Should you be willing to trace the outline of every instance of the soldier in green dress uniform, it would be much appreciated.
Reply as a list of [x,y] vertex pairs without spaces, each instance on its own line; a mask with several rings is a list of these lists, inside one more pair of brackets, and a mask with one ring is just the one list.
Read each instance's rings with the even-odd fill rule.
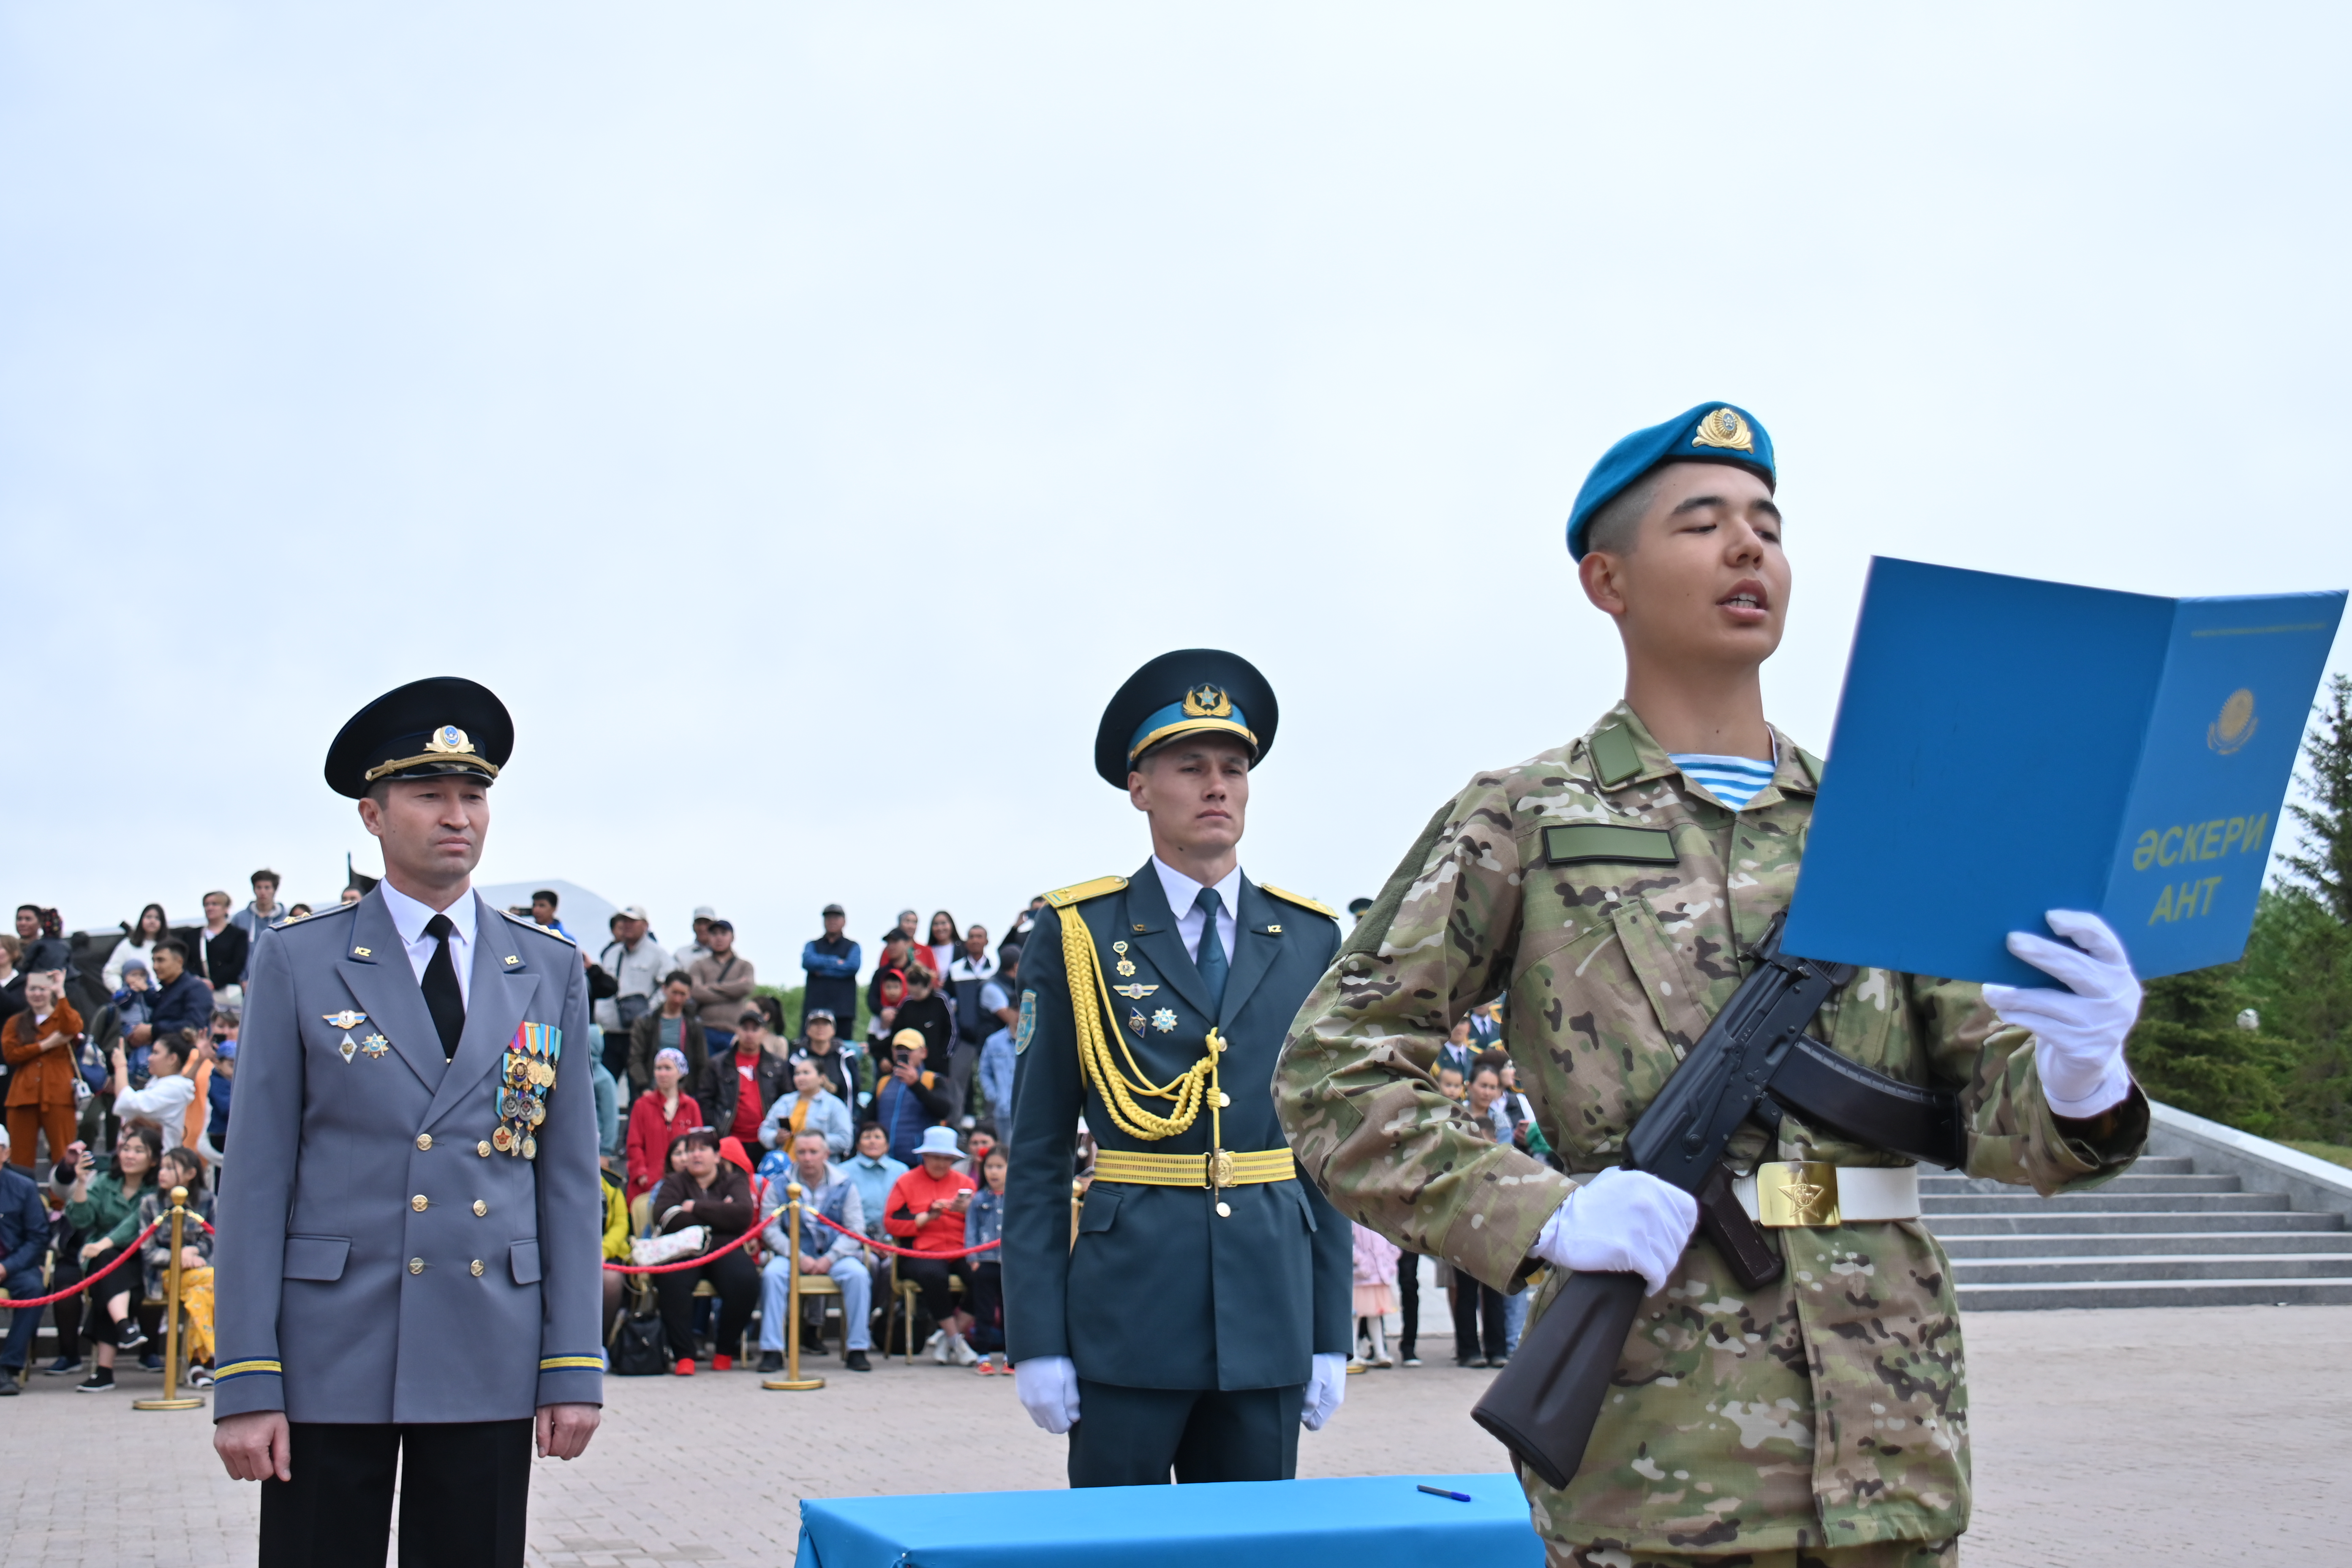
[[[1070,1434],[1069,1480],[1080,1486],[1287,1479],[1295,1473],[1298,1426],[1318,1428],[1341,1399],[1351,1331],[1351,1233],[1348,1223],[1296,1169],[1268,1089],[1283,1033],[1339,946],[1336,916],[1315,900],[1247,879],[1237,863],[1252,769],[1271,746],[1278,715],[1273,691],[1249,662],[1222,650],[1191,649],[1150,660],[1111,700],[1097,731],[1097,771],[1149,817],[1153,854],[1133,878],[1106,877],[1049,893],[1023,952],[1003,1249],[1006,1331],[1021,1402],[1043,1428]],[[1097,1140],[1097,1163],[1073,1234],[1070,1198],[1079,1117]]]

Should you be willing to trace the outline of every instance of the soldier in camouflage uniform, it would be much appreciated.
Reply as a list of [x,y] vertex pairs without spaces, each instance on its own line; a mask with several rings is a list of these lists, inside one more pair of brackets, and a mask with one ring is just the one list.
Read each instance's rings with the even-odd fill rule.
[[[1913,1193],[1888,1218],[1775,1230],[1788,1267],[1777,1283],[1744,1291],[1711,1243],[1690,1239],[1696,1210],[1679,1190],[1622,1165],[1627,1133],[1748,970],[1742,957],[1791,898],[1822,764],[1764,722],[1755,668],[1778,643],[1787,590],[1769,438],[1744,410],[1707,404],[1619,444],[1588,482],[1570,533],[1589,596],[1618,620],[1628,651],[1628,697],[1576,742],[1476,776],[1433,816],[1297,1018],[1276,1076],[1277,1105],[1302,1165],[1343,1213],[1501,1289],[1535,1288],[1538,1315],[1570,1268],[1643,1272],[1650,1287],[1580,1468],[1562,1491],[1525,1476],[1535,1521],[1556,1564],[1921,1564],[1953,1563],[1969,1508],[1966,1385],[1949,1265],[1917,1214],[1907,1161],[1783,1119],[1777,1137],[1744,1127],[1728,1156],[1740,1173],[1775,1158],[1881,1172],[1853,1188]],[[2147,1106],[2120,1061],[2138,989],[2105,927],[2059,912],[2052,924],[2089,952],[2013,934],[2011,949],[2084,992],[2022,992],[1865,969],[1829,1001],[1811,1031],[1840,1054],[1899,1079],[1956,1090],[1968,1121],[1968,1172],[2056,1194],[2111,1179],[2143,1146]],[[1432,1081],[1433,1063],[1453,1021],[1497,994],[1508,997],[1506,1045],[1565,1174],[1477,1135]]]

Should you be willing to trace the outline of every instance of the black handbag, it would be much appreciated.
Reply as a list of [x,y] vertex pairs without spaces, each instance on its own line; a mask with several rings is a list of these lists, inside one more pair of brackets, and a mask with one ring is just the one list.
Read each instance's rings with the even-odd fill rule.
[[[664,1331],[657,1313],[649,1309],[642,1311],[633,1310],[622,1318],[615,1329],[610,1344],[608,1360],[611,1373],[621,1376],[662,1375],[671,1370]],[[646,1290],[644,1295],[649,1301],[653,1292]]]

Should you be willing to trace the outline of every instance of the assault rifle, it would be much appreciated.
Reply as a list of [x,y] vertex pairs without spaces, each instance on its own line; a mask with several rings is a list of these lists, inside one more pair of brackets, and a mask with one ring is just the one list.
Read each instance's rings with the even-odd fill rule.
[[[1752,1290],[1779,1279],[1784,1265],[1778,1250],[1738,1200],[1723,1158],[1727,1143],[1745,1121],[1777,1130],[1783,1108],[1853,1141],[1946,1167],[1964,1163],[1965,1142],[1955,1096],[1895,1080],[1839,1056],[1803,1032],[1832,992],[1852,978],[1853,968],[1787,956],[1779,950],[1783,916],[1778,915],[1748,955],[1757,965],[1707,1027],[1628,1136],[1626,1165],[1674,1184],[1698,1200],[1702,1232],[1717,1247],[1744,1287]],[[1633,1273],[1572,1274],[1474,1409],[1473,1417],[1553,1488],[1563,1488],[1576,1473],[1644,1294],[1643,1280]]]

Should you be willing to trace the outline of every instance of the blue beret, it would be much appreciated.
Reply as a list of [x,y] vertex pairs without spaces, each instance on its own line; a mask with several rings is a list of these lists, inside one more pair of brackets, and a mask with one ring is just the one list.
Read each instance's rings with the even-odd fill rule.
[[1771,489],[1777,482],[1771,439],[1759,420],[1736,405],[1714,402],[1700,404],[1663,423],[1634,432],[1614,444],[1593,468],[1578,493],[1568,525],[1567,541],[1572,557],[1580,561],[1586,552],[1586,537],[1592,519],[1606,505],[1654,468],[1670,461],[1709,461],[1740,466],[1755,473]]

